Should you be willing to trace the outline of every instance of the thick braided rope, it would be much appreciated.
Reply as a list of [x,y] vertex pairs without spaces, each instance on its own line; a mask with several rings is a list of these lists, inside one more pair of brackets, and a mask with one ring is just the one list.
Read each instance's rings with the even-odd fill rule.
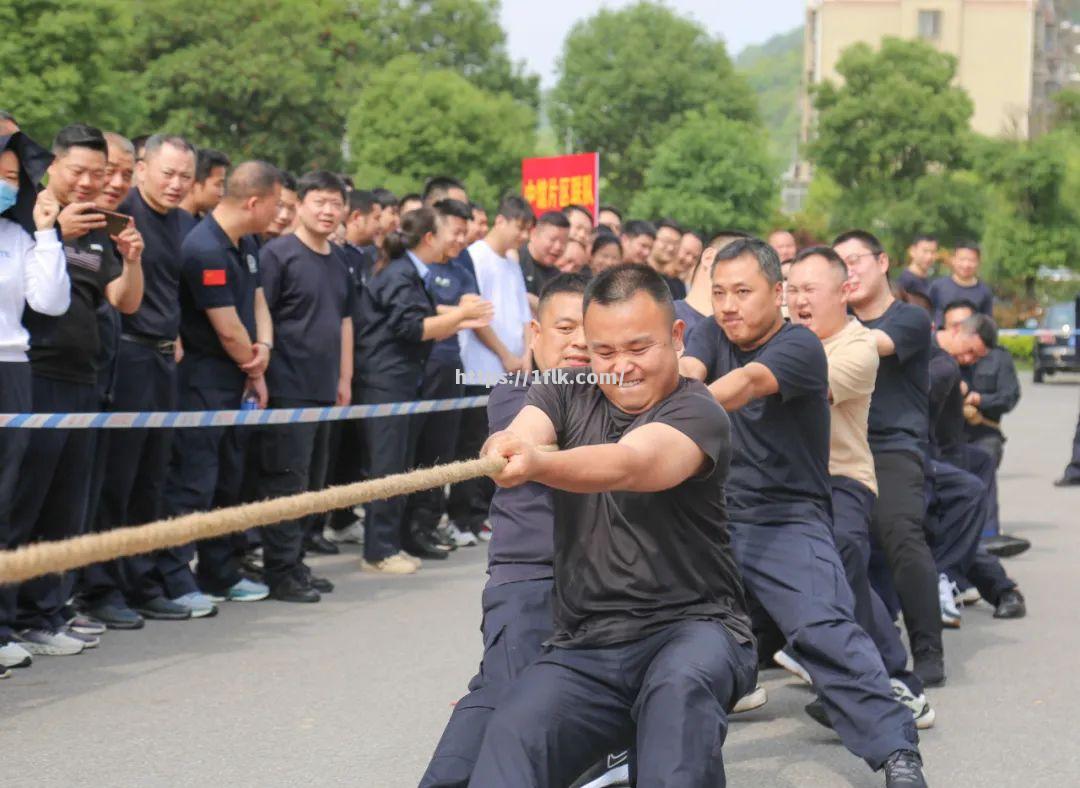
[[167,520],[55,541],[40,542],[10,551],[0,551],[0,584],[18,583],[47,574],[61,572],[117,558],[141,554],[332,510],[398,496],[495,473],[504,467],[506,459],[498,457],[487,457],[427,468],[367,481],[206,512],[194,513]]

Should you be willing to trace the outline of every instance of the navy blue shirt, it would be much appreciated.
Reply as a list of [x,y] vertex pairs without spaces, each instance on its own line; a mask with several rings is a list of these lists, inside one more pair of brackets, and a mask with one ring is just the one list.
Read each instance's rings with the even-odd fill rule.
[[766,366],[778,381],[779,392],[756,400],[729,414],[732,425],[733,459],[727,487],[728,511],[733,522],[760,525],[800,522],[815,523],[831,520],[831,490],[828,470],[830,431],[827,358],[820,340],[808,328],[785,323],[771,339],[759,348],[745,352],[729,341],[715,319],[701,322],[686,341],[686,356],[698,359],[706,366],[706,381],[710,383],[730,372],[753,362]]
[[950,277],[942,277],[932,282],[929,287],[929,297],[935,309],[935,321],[939,327],[943,325],[943,311],[951,303],[961,300],[967,300],[973,303],[979,313],[992,316],[994,299],[993,294],[988,285],[981,280],[970,286],[959,285]]
[[546,284],[561,273],[555,266],[542,265],[533,258],[526,243],[518,249],[519,262],[525,283],[527,293],[539,296]]
[[259,250],[253,237],[243,237],[236,247],[211,214],[197,224],[188,234],[182,244],[182,277],[180,290],[181,320],[180,332],[185,352],[181,365],[188,376],[196,375],[200,384],[219,389],[241,391],[247,376],[228,355],[206,314],[207,309],[234,306],[253,343],[256,337],[255,310],[255,293],[260,284],[258,260]]
[[955,461],[964,442],[963,396],[961,392],[961,374],[959,366],[955,359],[937,343],[936,337],[932,337],[929,366],[929,433],[930,455],[933,459]]
[[181,242],[183,238],[181,209],[173,209],[163,214],[152,209],[142,197],[138,189],[134,187],[117,210],[132,216],[144,242],[142,261],[144,289],[141,305],[133,315],[122,315],[122,329],[126,333],[173,341],[179,335],[180,319],[179,286],[181,266]]
[[476,280],[475,266],[468,248],[464,248],[458,256],[451,261],[452,264],[462,267],[467,271],[474,281]]
[[897,280],[897,285],[906,292],[921,295],[929,299],[929,281],[927,277],[923,277],[916,274],[906,267],[900,274]]
[[[427,288],[435,304],[442,305],[456,306],[465,294],[478,294],[478,288],[474,277],[463,267],[452,263],[428,263],[429,273]],[[448,367],[461,367],[461,358],[458,337],[456,334],[437,342],[431,350],[431,361]]]
[[674,309],[676,318],[683,320],[686,325],[684,340],[688,335],[690,330],[709,316],[704,315],[688,304],[685,299],[679,299],[674,302]]
[[[553,577],[554,529],[554,510],[551,489],[534,481],[512,488],[497,488],[491,501],[489,518],[492,529],[492,536],[488,551],[488,586]],[[490,392],[487,408],[489,433],[493,433],[507,428],[525,404],[529,388],[528,384],[501,383]]]
[[420,390],[424,374],[424,368],[433,344],[431,340],[422,340],[424,319],[436,315],[435,305],[412,261],[406,256],[392,261],[380,271],[372,275],[361,295],[359,310],[361,323],[356,340],[357,358],[356,380],[364,387],[387,391],[400,392],[402,396],[415,396]]
[[872,452],[905,451],[921,455],[926,451],[928,432],[928,394],[931,327],[929,317],[924,309],[897,300],[877,319],[862,322],[868,328],[881,330],[890,337],[896,348],[895,354],[881,357],[869,411],[869,442]]
[[376,259],[370,250],[374,247],[359,247],[347,242],[341,249],[354,293],[353,310],[352,314],[354,325],[354,346],[358,337],[360,326],[360,297],[369,277],[372,273]]
[[259,260],[261,282],[274,324],[275,341],[267,376],[267,383],[271,396],[328,404],[335,402],[340,368],[342,321],[352,315],[354,296],[345,263],[338,248],[331,244],[329,254],[319,254],[291,234],[271,240],[262,247]]
[[184,209],[179,208],[180,221],[181,237],[184,238],[195,228],[204,217],[196,217]]

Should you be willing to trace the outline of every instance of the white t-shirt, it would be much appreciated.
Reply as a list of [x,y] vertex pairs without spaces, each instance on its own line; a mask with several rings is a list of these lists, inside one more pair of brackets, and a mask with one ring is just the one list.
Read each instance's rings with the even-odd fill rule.
[[[516,262],[498,255],[486,241],[481,238],[467,249],[473,261],[480,296],[494,304],[494,317],[490,325],[500,340],[512,354],[519,356],[525,353],[524,338],[525,327],[531,320],[531,313],[520,265]],[[471,329],[458,333],[464,372],[479,378],[496,380],[505,370],[497,355],[481,343]]]
[[33,238],[17,223],[0,217],[0,362],[25,362],[30,335],[21,323],[25,304],[41,314],[56,316],[65,313],[70,303],[70,285],[63,249],[55,230],[38,231]]

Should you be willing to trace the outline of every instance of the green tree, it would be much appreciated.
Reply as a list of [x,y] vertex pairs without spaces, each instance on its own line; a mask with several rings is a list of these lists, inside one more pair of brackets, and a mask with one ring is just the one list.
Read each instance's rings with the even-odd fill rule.
[[803,63],[804,28],[800,26],[790,32],[772,37],[762,44],[745,48],[735,59],[735,67],[745,78],[757,97],[761,116],[769,136],[769,148],[776,172],[781,172],[788,167],[796,156],[800,135],[801,112],[800,91]]
[[476,86],[452,70],[424,68],[416,55],[403,55],[372,75],[348,115],[348,140],[357,179],[365,185],[383,184],[400,192],[416,189],[426,177],[442,173],[464,180],[472,198],[494,205],[504,191],[520,189],[520,159],[531,152],[535,144],[536,113],[506,93],[491,93]]
[[633,201],[631,211],[636,215],[673,218],[680,223],[707,231],[725,227],[743,228],[753,231],[763,231],[776,206],[778,191],[766,140],[758,126],[729,118],[718,107],[708,107],[701,111],[692,110],[686,113],[683,122],[656,148],[652,161],[645,174],[644,188]]
[[143,112],[139,98],[128,93],[130,61],[123,45],[131,31],[131,21],[123,6],[116,0],[87,0],[77,3],[54,0],[4,0],[0,7],[0,79],[0,107],[13,113],[24,132],[47,146],[57,130],[72,122],[85,122],[108,129],[123,129]]
[[557,138],[575,151],[600,151],[604,200],[627,204],[643,185],[644,175],[655,149],[679,123],[684,112],[713,103],[732,119],[756,121],[755,100],[744,79],[735,72],[722,41],[712,38],[699,24],[674,14],[668,7],[650,2],[641,2],[619,11],[604,10],[574,26],[566,38],[558,65],[559,79],[552,93],[551,115]]

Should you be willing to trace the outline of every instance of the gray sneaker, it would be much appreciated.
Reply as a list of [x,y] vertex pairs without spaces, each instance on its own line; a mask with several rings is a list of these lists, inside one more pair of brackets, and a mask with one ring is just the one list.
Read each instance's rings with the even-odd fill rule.
[[43,630],[23,630],[17,634],[19,644],[27,651],[33,655],[54,656],[66,656],[80,654],[85,647],[84,642],[63,632],[54,632]]
[[100,637],[80,631],[70,626],[67,626],[60,631],[66,635],[83,643],[83,649],[89,649],[96,648],[100,643]]

